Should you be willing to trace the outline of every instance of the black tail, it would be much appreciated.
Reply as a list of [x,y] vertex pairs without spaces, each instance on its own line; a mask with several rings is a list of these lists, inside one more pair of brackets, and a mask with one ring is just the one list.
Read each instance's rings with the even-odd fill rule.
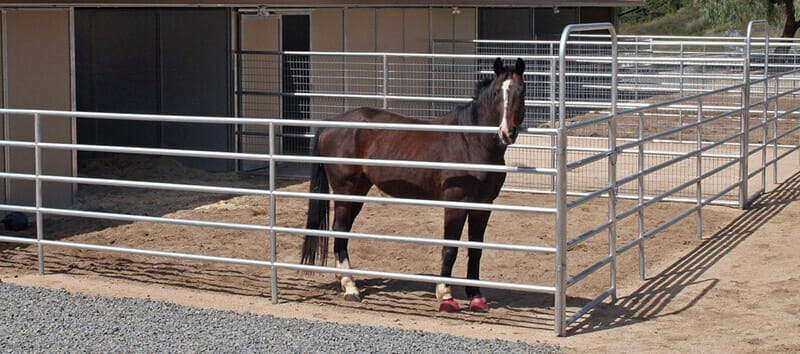
[[[312,236],[306,235],[303,243],[301,263],[311,265],[317,264],[322,266],[326,265],[328,249],[328,237]],[[330,205],[328,200],[309,199],[309,203],[306,228],[320,230],[328,230]],[[311,172],[310,193],[329,193],[328,179],[323,164],[318,163],[312,165]],[[313,156],[319,156],[318,142],[320,133],[323,129],[319,129],[313,140]]]

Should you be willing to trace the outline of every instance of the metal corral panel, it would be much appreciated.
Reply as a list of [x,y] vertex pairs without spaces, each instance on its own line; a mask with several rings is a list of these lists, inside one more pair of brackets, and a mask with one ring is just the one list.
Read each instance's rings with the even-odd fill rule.
[[[6,29],[5,58],[7,78],[6,93],[7,107],[61,110],[71,110],[70,14],[68,10],[7,10],[5,18]],[[41,133],[43,142],[72,143],[72,124],[70,119],[51,117],[42,117]],[[42,150],[42,173],[50,175],[71,176],[73,168],[71,151]],[[34,150],[27,148],[10,148],[8,156],[8,172],[33,173],[35,169]],[[43,202],[45,206],[64,206],[72,203],[72,186],[68,184],[43,183]],[[9,180],[8,202],[14,204],[35,205],[35,186],[33,182]],[[12,117],[7,117],[7,137],[12,140],[33,141],[34,125],[30,117]]]

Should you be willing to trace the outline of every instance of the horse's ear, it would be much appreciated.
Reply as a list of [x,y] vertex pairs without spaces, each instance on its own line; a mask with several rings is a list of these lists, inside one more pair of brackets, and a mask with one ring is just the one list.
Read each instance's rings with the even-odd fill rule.
[[498,57],[495,61],[493,67],[494,71],[496,75],[500,75],[504,72],[504,68],[503,63],[500,57]]
[[516,62],[514,72],[518,74],[518,75],[522,75],[525,69],[525,64],[521,58],[518,58]]

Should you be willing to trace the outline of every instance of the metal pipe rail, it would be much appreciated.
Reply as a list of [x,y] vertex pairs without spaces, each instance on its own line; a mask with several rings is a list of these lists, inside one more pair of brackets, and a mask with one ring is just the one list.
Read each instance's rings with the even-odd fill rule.
[[[316,236],[379,241],[386,241],[415,244],[496,250],[548,254],[555,254],[555,249],[551,247],[532,246],[496,243],[438,239],[415,236],[401,236],[348,232],[329,231],[264,225],[216,222],[197,220],[147,216],[104,212],[97,212],[52,208],[39,208],[39,211],[46,214],[77,217],[83,217],[108,220],[170,224],[189,226],[223,228],[245,231],[270,231],[299,235],[312,235]],[[17,211],[22,212],[35,213],[37,208],[17,205],[0,204],[0,210]]]
[[[271,124],[279,126],[294,126],[314,128],[330,127],[367,129],[376,130],[395,130],[468,133],[497,133],[497,127],[449,125],[421,124],[387,123],[343,122],[336,121],[314,120],[281,119],[275,118],[239,118],[204,116],[190,116],[120,113],[107,113],[91,112],[0,108],[0,114],[6,114],[32,116],[36,115],[58,117],[148,121],[153,122],[194,123],[225,124],[243,124],[267,126]],[[544,128],[526,128],[527,133],[555,135],[558,129]]]
[[487,172],[545,174],[550,175],[555,174],[555,170],[551,168],[545,168],[483,164],[469,164],[404,160],[393,160],[302,156],[292,155],[276,155],[231,153],[208,151],[199,151],[176,149],[121,147],[117,146],[50,143],[37,143],[17,141],[0,140],[0,146],[35,148],[37,146],[43,148],[61,150],[75,150],[100,152],[132,153],[170,156],[249,160],[285,162],[318,163],[351,165],[356,164],[373,166],[418,168],[452,170],[466,170]]
[[33,240],[25,238],[5,236],[0,236],[0,241],[7,242],[29,244],[35,243],[40,245],[82,249],[98,251],[113,252],[140,255],[184,259],[209,262],[213,262],[270,267],[310,272],[319,272],[382,278],[431,283],[444,283],[462,286],[471,286],[539,293],[552,293],[556,290],[550,286],[532,285],[480,280],[472,280],[468,279],[389,272],[325,267],[273,261],[237,258],[193,254],[177,252],[169,252],[125,247],[107,246],[84,243],[80,243],[46,240]]
[[551,214],[555,213],[554,208],[506,205],[489,203],[478,203],[456,202],[385,197],[359,196],[336,194],[326,194],[282,191],[270,191],[241,188],[201,186],[197,185],[170,183],[121,180],[116,180],[96,178],[74,177],[42,175],[11,173],[0,172],[0,178],[34,181],[38,179],[44,182],[89,184],[94,185],[136,188],[213,193],[244,195],[253,195],[270,196],[301,199],[314,199],[336,201],[381,203],[385,204],[408,205],[476,210],[527,213]]
[[[648,46],[656,44],[678,45],[682,44],[695,45],[712,45],[729,46],[744,45],[745,36],[737,37],[691,36],[648,35],[629,35],[617,34],[618,45],[635,45]],[[502,40],[480,39],[467,40],[465,39],[435,39],[432,41],[443,43],[466,43],[511,44],[559,44],[558,40]],[[771,43],[771,44],[791,46],[800,46],[800,41],[796,38],[790,38],[776,37],[769,40],[773,41],[790,42],[788,43]],[[598,38],[609,38],[609,36],[604,34],[574,34],[575,37]],[[580,44],[611,45],[611,40],[601,41],[593,41],[581,41]],[[764,39],[764,37],[751,37],[754,39]],[[629,41],[633,39],[636,41]]]

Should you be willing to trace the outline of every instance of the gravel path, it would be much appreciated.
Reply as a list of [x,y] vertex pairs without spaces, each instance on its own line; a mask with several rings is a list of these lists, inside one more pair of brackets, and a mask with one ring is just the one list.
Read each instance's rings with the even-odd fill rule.
[[419,353],[448,352],[542,353],[559,352],[559,347],[539,346],[496,340],[481,340],[417,331],[279,318],[270,316],[194,308],[169,303],[128,298],[112,298],[74,294],[61,290],[25,287],[2,283],[0,287],[0,352],[267,352],[271,353],[324,352],[348,353],[363,352]]

